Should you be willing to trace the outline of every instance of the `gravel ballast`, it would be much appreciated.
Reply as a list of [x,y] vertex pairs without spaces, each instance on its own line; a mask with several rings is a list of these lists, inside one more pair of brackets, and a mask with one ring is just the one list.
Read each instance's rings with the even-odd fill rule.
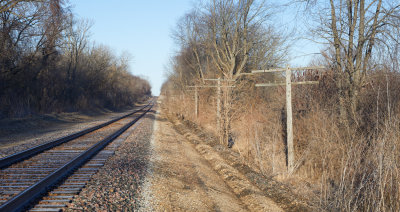
[[[43,144],[48,142],[77,132],[106,122],[129,113],[134,110],[131,110],[119,113],[117,112],[110,112],[102,115],[91,117],[75,114],[66,115],[58,120],[44,123],[43,121],[33,120],[26,121],[31,123],[29,127],[24,126],[24,124],[17,124],[10,126],[2,126],[3,132],[2,136],[0,136],[0,158]],[[17,131],[25,130],[22,132],[14,133]],[[14,128],[23,128],[18,130]],[[0,123],[4,125],[8,123]]]
[[136,211],[139,207],[139,203],[138,199],[141,192],[144,179],[148,171],[150,152],[150,141],[153,130],[153,124],[155,117],[154,109],[142,118],[143,119],[136,127],[114,154],[91,180],[88,184],[73,200],[69,205],[67,211],[75,211],[79,210],[90,211]]

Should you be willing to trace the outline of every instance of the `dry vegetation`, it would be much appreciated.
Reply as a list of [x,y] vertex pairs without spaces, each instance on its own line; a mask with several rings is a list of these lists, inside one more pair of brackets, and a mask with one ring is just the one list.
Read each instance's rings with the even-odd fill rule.
[[[180,20],[174,35],[181,48],[172,61],[169,79],[163,86],[162,92],[171,111],[186,119],[192,120],[207,130],[221,137],[220,142],[226,145],[227,135],[232,135],[235,141],[234,150],[239,152],[245,162],[257,167],[262,173],[292,185],[302,192],[307,191],[312,202],[322,210],[335,211],[400,211],[400,104],[399,37],[400,5],[394,1],[332,1],[328,4],[319,5],[317,1],[307,1],[307,12],[319,11],[316,18],[322,22],[313,29],[329,43],[312,65],[323,65],[328,68],[323,72],[312,71],[308,73],[298,72],[294,74],[292,81],[317,80],[320,85],[294,86],[293,91],[295,154],[296,164],[294,173],[287,173],[285,138],[285,91],[283,87],[269,88],[254,88],[256,82],[283,81],[281,75],[242,76],[236,73],[247,73],[255,69],[265,69],[285,63],[284,54],[287,50],[282,33],[276,33],[276,28],[268,22],[272,10],[262,10],[266,5],[261,1],[243,1],[215,0],[197,7]],[[217,121],[217,88],[200,88],[198,93],[199,99],[199,116],[195,117],[194,93],[188,85],[216,85],[215,82],[206,82],[206,78],[234,79],[236,88],[222,88],[221,108],[222,118]],[[234,48],[242,49],[235,53]],[[248,52],[243,55],[243,48]],[[322,13],[324,17],[318,18]]]
[[67,111],[79,111],[94,108],[102,108],[117,109],[131,105],[144,95],[150,95],[150,87],[147,81],[129,73],[128,56],[117,56],[107,47],[92,44],[89,40],[91,22],[74,18],[66,0],[33,0],[29,1],[13,0],[0,0],[0,118],[9,117],[19,117],[37,113]]

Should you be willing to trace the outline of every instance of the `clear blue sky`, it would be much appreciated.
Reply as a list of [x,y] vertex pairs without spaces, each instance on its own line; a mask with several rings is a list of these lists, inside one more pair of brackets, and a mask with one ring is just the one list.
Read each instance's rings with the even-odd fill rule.
[[[159,95],[159,91],[162,84],[165,79],[164,75],[165,69],[174,50],[174,43],[171,37],[171,32],[179,18],[192,8],[196,1],[192,0],[84,0],[69,0],[74,14],[79,18],[91,19],[94,23],[91,29],[92,34],[91,39],[97,43],[107,45],[117,53],[128,52],[132,57],[130,64],[131,72],[150,81],[152,88],[153,95]],[[293,56],[297,56],[319,51],[314,48],[310,48],[310,42],[297,42],[291,53]],[[291,27],[299,24],[294,22],[299,19],[294,16],[294,12],[291,8],[289,12],[284,10],[278,21],[288,25],[283,27]],[[299,57],[292,60],[290,64],[297,65],[306,65],[311,57]]]
[[91,39],[97,43],[107,45],[117,53],[128,52],[132,55],[132,60],[130,63],[131,72],[136,75],[143,77],[149,80],[152,86],[153,95],[158,95],[161,85],[164,80],[164,71],[170,57],[174,50],[174,44],[171,38],[171,32],[176,23],[181,16],[192,7],[192,0],[88,0],[70,0],[75,15],[80,18],[84,18],[92,20],[94,24],[91,29],[92,34]]

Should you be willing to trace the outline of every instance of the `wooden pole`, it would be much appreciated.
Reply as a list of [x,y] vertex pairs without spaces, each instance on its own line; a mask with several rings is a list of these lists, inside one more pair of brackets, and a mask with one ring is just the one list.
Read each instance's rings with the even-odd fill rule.
[[[216,112],[218,113],[220,117],[221,115],[221,88],[223,87],[227,87],[231,88],[235,87],[235,85],[227,86],[221,86],[221,81],[231,81],[233,80],[228,80],[217,78],[219,79],[203,79],[206,81],[217,81],[218,84],[216,85],[202,85],[186,86],[189,88],[194,88],[195,94],[195,117],[197,118],[199,113],[199,109],[198,92],[198,88],[217,88],[219,102],[219,106],[217,106],[217,111],[218,109],[220,110]],[[194,91],[192,90],[187,90],[190,91]],[[220,121],[220,118],[217,120]]]
[[217,130],[219,135],[220,131],[220,127],[221,113],[220,109],[221,107],[221,82],[220,78],[218,78],[217,85]]
[[292,104],[291,89],[291,85],[299,85],[314,84],[318,84],[318,81],[291,82],[291,71],[298,70],[306,70],[325,69],[325,67],[321,66],[305,67],[291,68],[288,66],[285,68],[280,68],[265,70],[256,70],[252,71],[252,74],[257,73],[270,73],[281,72],[286,71],[285,78],[285,83],[261,83],[254,85],[257,87],[269,87],[286,85],[286,118],[287,146],[288,174],[292,173],[294,170],[294,163],[295,159],[294,154],[293,133],[292,112]]
[[196,85],[195,88],[195,117],[198,118],[198,90]]
[[[287,84],[285,83],[257,83],[256,85],[255,83],[255,87],[267,87],[282,86]],[[304,81],[300,82],[291,82],[291,85],[304,85],[315,84],[319,84],[319,82],[317,81]]]
[[290,66],[287,66],[286,73],[286,111],[287,131],[287,138],[288,166],[288,170],[290,174],[293,170],[294,166],[294,154],[293,139],[293,135],[292,114],[292,107],[291,86],[291,71],[289,67]]
[[[219,86],[209,85],[211,86],[205,85],[203,86],[188,86],[186,87],[193,88],[191,87],[204,88],[216,88]],[[232,85],[234,86],[222,86],[220,87],[229,88],[233,88],[236,86]]]

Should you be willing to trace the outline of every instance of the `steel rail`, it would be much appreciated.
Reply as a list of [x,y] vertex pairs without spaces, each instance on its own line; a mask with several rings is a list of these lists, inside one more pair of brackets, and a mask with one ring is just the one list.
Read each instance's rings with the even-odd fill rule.
[[5,157],[1,159],[0,160],[0,169],[6,168],[7,167],[15,163],[33,156],[38,154],[44,151],[52,148],[59,145],[72,140],[101,128],[111,124],[122,119],[130,116],[140,111],[149,106],[150,106],[150,103],[146,105],[133,112],[118,118],[109,121],[99,125],[80,131],[76,133],[59,138],[37,146],[31,148]]
[[20,211],[26,209],[30,203],[36,200],[41,194],[46,193],[49,189],[69,175],[75,170],[81,166],[115,139],[135,123],[149,111],[153,106],[149,104],[149,108],[136,118],[132,121],[127,124],[116,132],[95,144],[89,149],[77,156],[72,160],[56,170],[38,182],[23,191],[17,195],[0,206],[0,212],[7,211]]

